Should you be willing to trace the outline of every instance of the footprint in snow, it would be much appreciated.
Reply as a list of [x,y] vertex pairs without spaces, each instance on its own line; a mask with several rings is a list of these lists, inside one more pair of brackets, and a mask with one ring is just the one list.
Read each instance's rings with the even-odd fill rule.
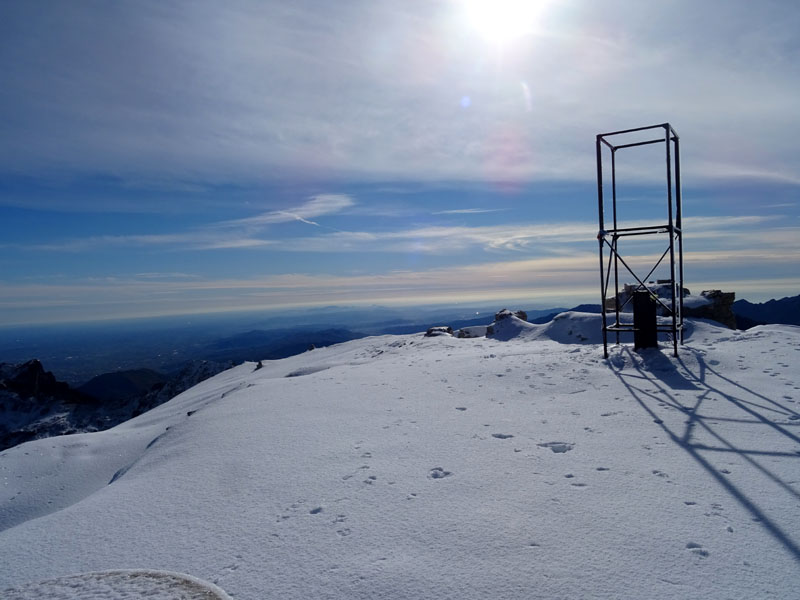
[[429,477],[433,479],[438,479],[447,477],[453,474],[452,472],[444,470],[442,467],[435,467],[429,471]]
[[690,542],[686,544],[686,548],[695,554],[704,558],[709,556],[711,554],[703,548],[701,544],[694,542]]
[[545,448],[549,448],[552,452],[557,453],[565,453],[572,450],[574,447],[574,443],[561,442],[551,442],[536,444],[540,447]]

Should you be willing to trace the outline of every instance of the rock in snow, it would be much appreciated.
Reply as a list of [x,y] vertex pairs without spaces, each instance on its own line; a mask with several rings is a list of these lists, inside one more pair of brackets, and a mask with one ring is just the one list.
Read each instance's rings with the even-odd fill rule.
[[611,347],[608,361],[598,345],[599,316],[568,312],[547,325],[536,326],[512,316],[497,323],[496,336],[464,339],[413,335],[364,338],[281,360],[246,363],[212,377],[153,410],[107,431],[31,441],[0,453],[0,598],[99,598],[93,573],[133,570],[190,574],[238,599],[291,598],[649,598],[787,598],[795,596],[800,554],[800,328],[765,325],[740,333],[701,321],[690,321],[679,358],[653,348],[636,354],[630,345]]
[[429,328],[428,328],[425,334],[425,337],[449,336],[452,336],[453,332],[452,328],[449,326],[434,326]]

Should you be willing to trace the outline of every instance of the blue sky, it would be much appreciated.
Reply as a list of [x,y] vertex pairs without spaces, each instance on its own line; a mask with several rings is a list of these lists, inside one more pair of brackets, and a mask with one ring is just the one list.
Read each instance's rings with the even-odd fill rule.
[[[534,13],[519,14],[519,2],[496,0],[475,19],[477,1],[455,0],[314,2],[4,2],[0,7],[0,233],[0,325],[330,304],[516,301],[525,306],[599,301],[594,140],[597,133],[670,121],[681,136],[687,285],[692,291],[720,287],[755,301],[800,293],[800,15],[796,2],[684,1],[659,2],[556,0],[523,3]],[[632,221],[663,221],[660,175],[646,154],[621,166],[620,210]],[[630,251],[643,265],[659,250],[644,242]]]

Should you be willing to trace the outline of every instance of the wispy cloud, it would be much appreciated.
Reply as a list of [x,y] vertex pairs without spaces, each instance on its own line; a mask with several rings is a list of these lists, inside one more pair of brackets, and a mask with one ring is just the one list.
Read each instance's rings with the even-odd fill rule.
[[77,252],[92,251],[104,247],[145,246],[157,246],[175,249],[195,249],[199,250],[261,248],[273,247],[278,243],[274,240],[254,237],[254,234],[263,230],[272,225],[299,221],[317,227],[323,227],[310,219],[337,213],[356,204],[350,196],[339,194],[321,194],[312,197],[303,204],[283,210],[271,211],[253,217],[212,223],[189,231],[161,234],[105,235],[27,246],[36,251],[66,252]]
[[[394,230],[368,232],[364,231],[337,231],[311,237],[300,237],[281,241],[281,250],[303,252],[385,252],[442,254],[462,252],[476,247],[487,251],[536,251],[540,253],[556,254],[565,252],[565,248],[596,243],[597,224],[582,222],[552,222],[539,224],[515,223],[487,226],[431,226]],[[762,229],[754,230],[758,226],[779,221],[778,216],[692,217],[684,219],[684,229],[703,244],[714,238],[723,239],[739,244],[745,235],[756,245],[781,245],[792,240],[796,232],[792,228],[777,230],[775,236],[765,237]],[[650,222],[631,221],[630,226],[651,225]],[[794,238],[799,246],[800,238]]]
[[[124,179],[186,182],[262,181],[266,178],[355,178],[374,180],[479,180],[593,179],[592,156],[587,147],[597,132],[671,119],[692,149],[684,172],[703,177],[740,173],[795,182],[800,169],[796,128],[786,125],[798,98],[798,78],[785,75],[796,52],[799,11],[783,2],[759,6],[745,0],[694,2],[679,0],[659,5],[578,2],[579,11],[565,3],[549,2],[538,31],[507,48],[502,58],[463,23],[463,2],[325,3],[236,2],[163,6],[155,2],[87,7],[79,3],[61,3],[46,14],[64,26],[54,29],[41,26],[45,15],[34,5],[3,6],[6,49],[0,56],[4,82],[0,103],[7,122],[2,145],[0,161],[9,172],[39,174],[49,170],[88,173],[119,173]],[[122,46],[110,31],[123,32],[128,42]]]
[[[281,219],[275,212],[252,218],[213,224],[203,229],[173,234],[101,236],[28,246],[32,251],[77,252],[95,251],[104,247],[161,247],[168,250],[205,250],[244,249],[312,253],[368,252],[443,255],[460,253],[475,249],[487,252],[530,252],[536,254],[563,255],[596,242],[597,224],[593,222],[510,223],[497,225],[425,226],[391,230],[349,231],[329,228],[312,236],[268,238],[253,235],[269,225],[289,222],[296,219]],[[794,248],[800,246],[800,227],[778,225],[781,220],[778,216],[739,215],[741,216],[690,217],[684,218],[684,231],[701,247],[723,243],[735,248],[746,242],[753,251],[765,247]],[[353,205],[348,197],[326,198],[322,200],[315,199],[299,207],[301,215],[322,216]],[[650,221],[630,221],[629,226],[651,225]],[[769,226],[770,235],[764,236],[764,226]]]
[[282,210],[271,211],[252,217],[220,222],[217,226],[226,227],[260,226],[293,221],[297,221],[316,226],[320,224],[311,219],[340,212],[355,205],[354,201],[350,196],[342,194],[320,194],[313,197],[306,202],[295,207]]

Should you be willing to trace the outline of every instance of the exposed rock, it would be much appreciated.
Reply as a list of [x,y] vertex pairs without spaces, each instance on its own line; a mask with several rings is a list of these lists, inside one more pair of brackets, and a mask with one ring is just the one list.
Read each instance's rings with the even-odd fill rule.
[[701,292],[701,297],[709,301],[707,303],[688,307],[684,305],[684,310],[685,316],[697,318],[711,319],[724,325],[732,329],[736,329],[736,317],[733,311],[733,304],[735,300],[735,292],[723,292],[719,290],[709,290]]
[[209,361],[195,361],[186,365],[181,372],[164,383],[158,382],[150,387],[148,391],[131,397],[127,396],[98,400],[73,389],[66,383],[57,381],[52,373],[45,371],[38,359],[17,365],[0,363],[0,450],[20,444],[30,440],[75,433],[97,431],[107,429],[138,415],[165,402],[200,382],[232,366],[230,363],[216,363]]
[[34,399],[42,401],[53,398],[69,402],[81,403],[87,401],[87,398],[75,390],[71,389],[67,383],[57,381],[52,372],[46,371],[39,360],[34,359],[21,364],[0,363],[0,389],[9,391],[23,399]]
[[528,320],[527,314],[525,311],[521,310],[512,311],[508,309],[503,309],[496,313],[494,318],[495,322],[497,322],[512,316],[514,316],[524,321]]
[[66,383],[58,381],[51,372],[45,371],[39,360],[33,360],[17,365],[5,363],[0,364],[0,450],[37,438],[78,432],[77,424],[86,414],[95,410],[98,406],[93,400],[73,389]]
[[447,335],[452,336],[453,332],[452,328],[449,326],[433,326],[435,327],[430,327],[424,335],[426,337],[433,337]]

